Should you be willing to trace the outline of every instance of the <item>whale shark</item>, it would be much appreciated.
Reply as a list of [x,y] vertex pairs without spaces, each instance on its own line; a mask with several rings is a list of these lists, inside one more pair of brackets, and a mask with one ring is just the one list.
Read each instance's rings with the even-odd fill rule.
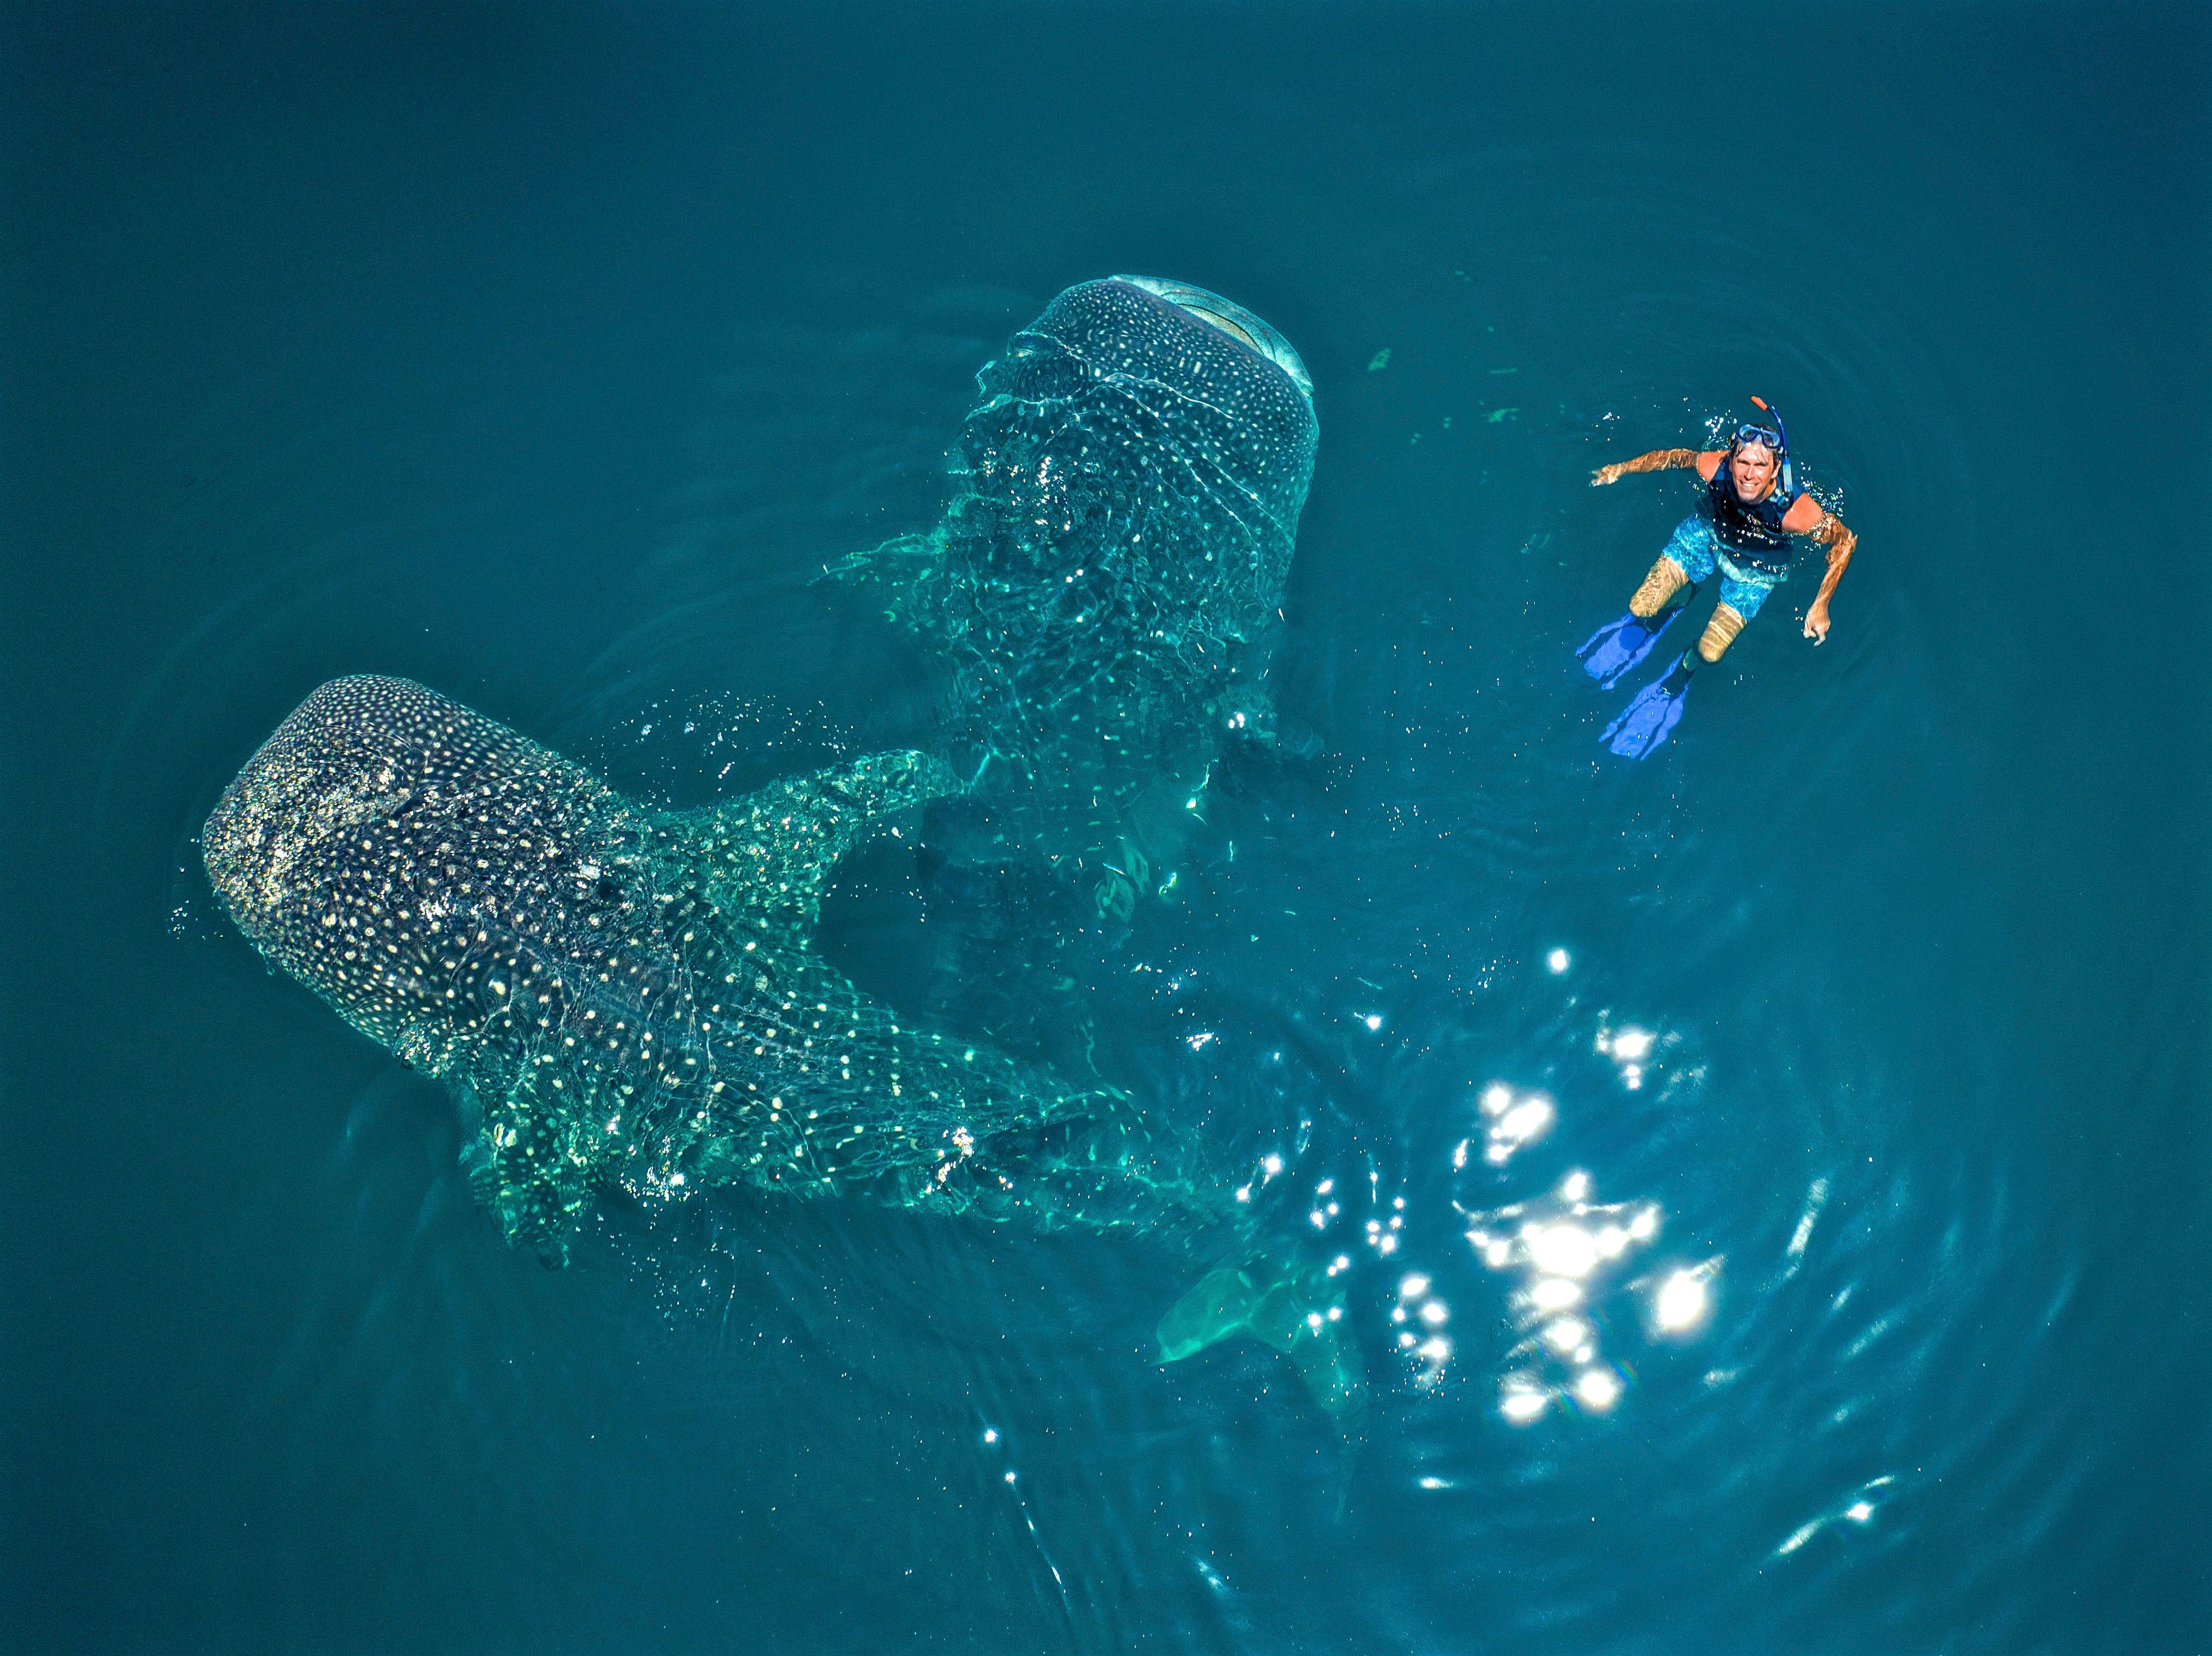
[[204,864],[228,914],[267,961],[314,991],[349,1025],[453,1091],[471,1133],[465,1156],[472,1187],[509,1239],[557,1265],[594,1193],[612,1189],[650,1203],[736,1183],[801,1198],[855,1196],[906,1209],[1058,1230],[1136,1231],[1205,1258],[1226,1259],[1162,1319],[1163,1362],[1245,1331],[1291,1355],[1311,1392],[1342,1425],[1364,1409],[1364,1386],[1322,1276],[1269,1261],[1218,1149],[1187,1127],[1150,1120],[1126,1096],[913,1021],[860,991],[813,943],[824,883],[848,850],[957,786],[944,761],[914,751],[872,755],[697,810],[666,810],[626,797],[584,767],[440,694],[404,679],[357,676],[324,684],[290,714],[226,788],[202,832]]
[[1100,907],[1124,913],[1181,844],[1225,741],[1273,737],[1266,667],[1317,448],[1312,382],[1295,349],[1267,323],[1231,301],[1186,283],[1126,275],[1079,284],[1060,294],[976,375],[981,398],[959,428],[953,495],[938,526],[847,558],[831,575],[883,591],[890,618],[934,644],[953,668],[943,751],[1006,842],[1091,880]]
[[404,680],[357,676],[325,684],[286,719],[217,802],[202,837],[210,880],[234,920],[269,960],[318,992],[347,1022],[426,1074],[453,1083],[477,1121],[471,1177],[510,1236],[556,1257],[596,1181],[662,1199],[690,1186],[739,1181],[807,1196],[866,1188],[908,1204],[959,1208],[979,1200],[977,1155],[1006,1131],[1118,1110],[1112,1095],[1075,1087],[988,1047],[906,1023],[824,961],[811,943],[823,884],[839,858],[866,833],[955,786],[943,763],[915,752],[872,755],[697,812],[663,811],[625,798],[585,769],[447,698]]

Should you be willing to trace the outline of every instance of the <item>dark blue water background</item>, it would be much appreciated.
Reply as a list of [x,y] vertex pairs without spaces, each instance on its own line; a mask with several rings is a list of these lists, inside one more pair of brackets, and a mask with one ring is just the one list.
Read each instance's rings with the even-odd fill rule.
[[[842,9],[537,6],[9,8],[4,21],[5,877],[4,1436],[0,1623],[21,1650],[2203,1651],[2212,1622],[2208,1522],[2207,671],[2208,17],[2201,7]],[[809,583],[824,561],[933,519],[974,370],[1063,285],[1124,270],[1199,282],[1257,310],[1305,355],[1322,432],[1273,680],[1291,741],[1225,773],[1174,907],[1060,949],[1124,1083],[1279,1145],[1289,1221],[1313,1200],[1342,1246],[1376,1411],[1351,1477],[1277,1357],[1248,1343],[1157,1370],[1149,1330],[1188,1271],[1164,1253],[730,1198],[617,1222],[564,1274],[507,1252],[466,1197],[450,1104],[258,962],[210,907],[191,839],[222,783],[302,695],[340,672],[411,675],[662,798],[696,801],[842,752],[927,737],[931,666],[860,600]],[[1759,391],[1784,408],[1807,476],[1864,537],[1821,649],[1796,635],[1814,577],[1802,571],[1696,691],[1673,743],[1640,768],[1606,760],[1572,646],[1618,609],[1692,495],[1680,477],[1586,487],[1601,460],[1692,443]],[[1659,1232],[1587,1280],[1591,1335],[1620,1398],[1507,1419],[1507,1378],[1576,1372],[1517,1344],[1523,1274],[1486,1266],[1468,1215],[1556,1193],[1579,1172],[1593,1200],[1656,1206]],[[946,955],[909,856],[858,858],[829,908],[827,945],[863,982],[911,1003],[982,1007],[1018,1039],[1023,986]],[[1500,1167],[1484,1159],[1485,1089],[1548,1098],[1552,1129]],[[1711,1315],[1680,1338],[1652,1327],[1659,1287],[1702,1270]],[[1406,1353],[1392,1310],[1434,1301],[1445,1346]]]

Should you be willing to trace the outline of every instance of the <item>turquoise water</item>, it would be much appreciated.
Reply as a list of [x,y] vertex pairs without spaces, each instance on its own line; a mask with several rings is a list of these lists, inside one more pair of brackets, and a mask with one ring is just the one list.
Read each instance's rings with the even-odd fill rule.
[[[780,20],[696,8],[9,9],[4,24],[5,828],[4,1615],[16,1648],[2195,1652],[2209,1641],[2207,768],[2203,744],[2209,29],[2196,8],[1828,8],[1800,15],[1569,8],[836,9]],[[1311,370],[1322,435],[1273,674],[1283,739],[1228,762],[1167,904],[1120,929],[898,846],[857,857],[826,907],[824,946],[866,988],[1039,1051],[1066,1040],[1047,980],[1080,998],[1103,1070],[1152,1109],[1218,1129],[1342,1257],[1373,1412],[1351,1470],[1280,1358],[1249,1342],[1157,1368],[1152,1332],[1187,1269],[1161,1251],[732,1196],[611,1214],[565,1272],[508,1251],[467,1194],[453,1105],[261,964],[209,899],[193,837],[225,781],[309,689],[348,671],[413,676],[670,804],[699,803],[847,753],[930,739],[933,664],[822,566],[936,519],[975,370],[1062,287],[1121,270],[1201,283],[1280,329]],[[1571,651],[1619,609],[1692,496],[1679,476],[1589,489],[1591,466],[1705,436],[1758,393],[1784,410],[1805,476],[1863,537],[1822,647],[1797,636],[1810,571],[1771,600],[1649,763],[1620,765],[1596,742],[1629,690],[1591,691]],[[1511,1239],[1579,1194],[1632,1232],[1579,1283],[1580,1344],[1547,1346]]]

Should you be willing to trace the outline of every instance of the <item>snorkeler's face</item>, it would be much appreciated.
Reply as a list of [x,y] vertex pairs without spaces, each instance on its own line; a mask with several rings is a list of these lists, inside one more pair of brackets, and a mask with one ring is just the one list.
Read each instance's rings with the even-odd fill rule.
[[1729,462],[1732,482],[1740,500],[1751,504],[1765,498],[1774,485],[1777,466],[1773,452],[1760,445],[1749,445],[1735,448]]

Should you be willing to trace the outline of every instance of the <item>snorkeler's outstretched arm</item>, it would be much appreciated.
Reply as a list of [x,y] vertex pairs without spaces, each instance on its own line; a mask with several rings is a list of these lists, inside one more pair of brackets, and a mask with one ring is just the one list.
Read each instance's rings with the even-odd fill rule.
[[1606,486],[1627,475],[1696,466],[1710,478],[1711,470],[1700,463],[1708,458],[1718,460],[1718,454],[1707,455],[1686,447],[1649,452],[1626,462],[1607,464],[1593,471],[1592,487]]
[[1817,644],[1825,641],[1830,628],[1828,603],[1850,561],[1856,547],[1856,536],[1840,519],[1820,507],[1810,494],[1801,496],[1784,519],[1784,527],[1793,532],[1805,534],[1826,548],[1826,569],[1819,591],[1807,612],[1802,633]]

